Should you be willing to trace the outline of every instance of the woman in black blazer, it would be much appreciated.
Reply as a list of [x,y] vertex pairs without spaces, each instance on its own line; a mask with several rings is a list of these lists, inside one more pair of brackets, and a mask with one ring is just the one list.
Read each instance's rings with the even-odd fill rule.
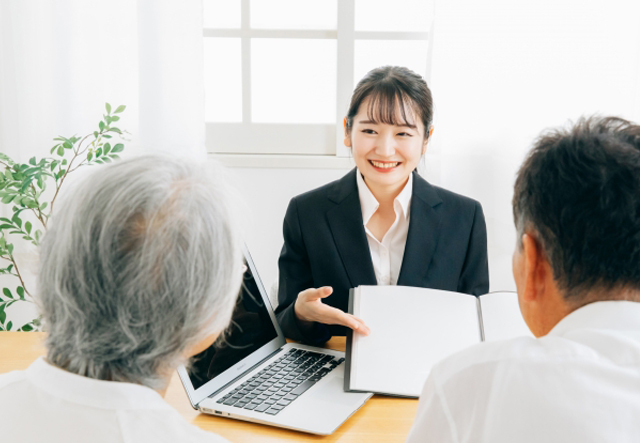
[[405,68],[383,67],[369,72],[356,87],[345,122],[345,145],[351,148],[356,168],[340,179],[291,199],[284,221],[284,244],[279,261],[279,304],[276,313],[286,337],[312,344],[321,344],[334,335],[345,335],[348,327],[366,335],[369,331],[363,321],[347,313],[349,289],[360,285],[393,284],[448,290],[480,295],[489,291],[486,229],[482,208],[478,202],[430,184],[418,175],[415,170],[432,132],[432,102],[430,90],[420,76]]

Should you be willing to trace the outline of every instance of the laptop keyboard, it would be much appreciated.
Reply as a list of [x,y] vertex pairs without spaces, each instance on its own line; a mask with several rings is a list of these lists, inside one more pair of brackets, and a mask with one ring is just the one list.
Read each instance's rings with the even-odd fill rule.
[[344,361],[344,358],[337,358],[331,355],[297,349],[291,349],[285,354],[221,398],[216,402],[227,405],[273,415],[277,414],[337,366]]

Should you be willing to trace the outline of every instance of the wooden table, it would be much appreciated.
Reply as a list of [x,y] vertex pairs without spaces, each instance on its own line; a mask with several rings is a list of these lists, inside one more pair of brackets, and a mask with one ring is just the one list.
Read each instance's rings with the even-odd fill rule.
[[[417,407],[417,400],[374,396],[332,435],[323,437],[256,424],[202,414],[192,408],[176,373],[172,379],[165,398],[186,420],[205,430],[214,432],[233,442],[323,441],[330,442],[400,442],[405,440],[413,421]],[[43,339],[45,333],[31,332],[4,332],[0,333],[0,373],[25,369],[39,356],[44,354]],[[345,350],[345,338],[333,338],[328,344],[329,349]]]

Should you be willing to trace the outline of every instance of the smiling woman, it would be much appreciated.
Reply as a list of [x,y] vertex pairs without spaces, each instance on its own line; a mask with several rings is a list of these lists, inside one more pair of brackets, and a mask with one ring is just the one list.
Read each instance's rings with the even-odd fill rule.
[[427,146],[432,130],[433,107],[431,93],[424,79],[407,68],[388,66],[371,70],[356,86],[345,122],[345,145],[350,148],[357,167],[341,179],[291,199],[284,221],[284,243],[279,262],[280,272],[278,318],[285,334],[293,339],[315,344],[324,342],[334,335],[345,335],[347,327],[367,335],[370,331],[362,320],[346,313],[349,289],[361,285],[404,285],[449,290],[478,295],[489,291],[486,230],[483,212],[478,202],[430,184],[417,174],[416,167]]

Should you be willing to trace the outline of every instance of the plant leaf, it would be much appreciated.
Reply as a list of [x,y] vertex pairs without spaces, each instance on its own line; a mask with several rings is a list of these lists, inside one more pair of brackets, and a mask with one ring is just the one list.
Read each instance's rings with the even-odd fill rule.
[[19,216],[19,213],[16,213],[12,218],[12,222],[20,228],[22,227],[22,221]]
[[102,121],[100,121],[99,124],[100,131],[103,131],[105,127],[105,123]]
[[60,145],[57,150],[57,155],[61,157],[64,156],[64,149],[63,145]]
[[28,220],[25,224],[25,229],[28,234],[30,234],[31,233],[32,225]]
[[25,292],[23,287],[22,286],[18,286],[16,289],[16,291],[20,299],[24,299],[24,296]]
[[22,326],[23,327],[19,329],[22,331],[26,331],[26,332],[34,330],[33,329],[32,325],[26,324]]
[[124,145],[121,143],[119,143],[115,145],[111,151],[112,153],[116,153],[121,152],[124,150]]
[[118,106],[116,110],[115,109],[114,113],[118,114],[116,113],[120,113],[122,112],[126,109],[126,105],[121,105],[119,106]]
[[108,154],[111,149],[111,147],[110,143],[106,143],[104,146],[104,153],[105,155]]
[[6,331],[10,331],[12,327],[13,323],[12,325],[12,321],[9,321],[6,326]]
[[3,294],[7,297],[11,299],[13,299],[13,296],[11,292],[7,287],[3,288]]
[[105,106],[107,113],[110,114],[111,112],[111,105],[108,103],[106,103]]
[[0,306],[0,323],[4,324],[4,323],[6,320],[6,313],[4,312],[6,304],[5,306],[4,304]]

